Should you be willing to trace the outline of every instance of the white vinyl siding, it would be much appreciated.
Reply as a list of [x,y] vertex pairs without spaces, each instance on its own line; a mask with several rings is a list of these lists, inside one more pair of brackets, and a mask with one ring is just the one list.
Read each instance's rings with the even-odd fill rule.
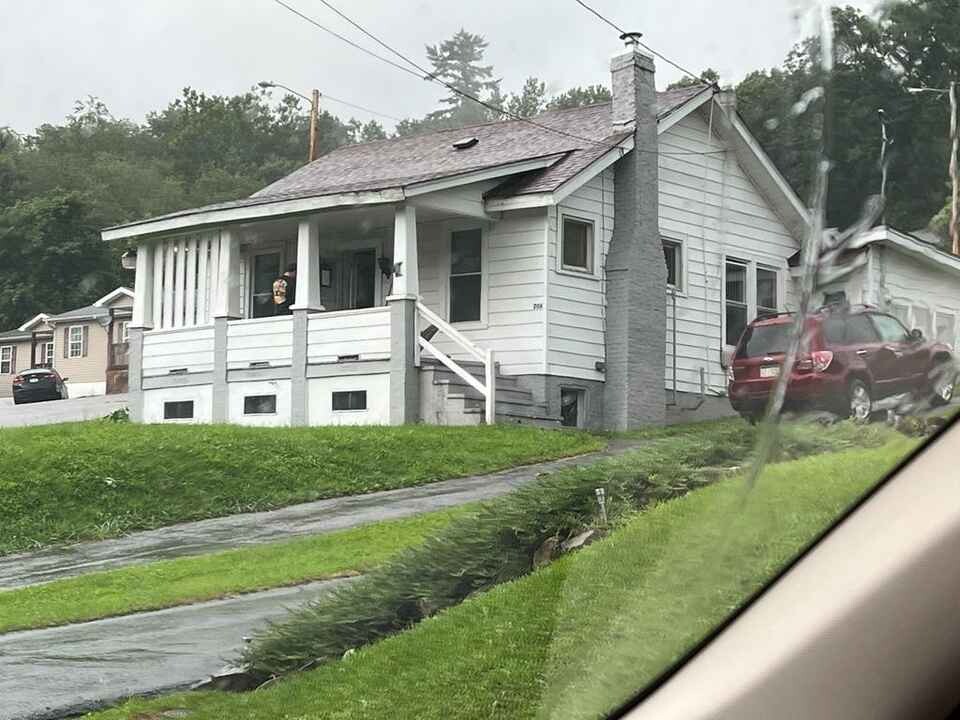
[[290,365],[292,361],[293,333],[293,316],[280,316],[231,321],[227,325],[227,370],[245,369],[259,365],[273,367]]
[[[544,247],[546,212],[542,209],[505,212],[500,219],[483,224],[483,290],[481,323],[459,323],[457,329],[480,347],[494,350],[502,372],[509,374],[544,373]],[[477,227],[477,221],[460,220],[452,222],[427,222],[418,224],[421,296],[428,307],[447,319],[449,304],[449,245],[451,231]],[[435,343],[439,348],[459,359],[468,359],[459,348],[438,334]]]

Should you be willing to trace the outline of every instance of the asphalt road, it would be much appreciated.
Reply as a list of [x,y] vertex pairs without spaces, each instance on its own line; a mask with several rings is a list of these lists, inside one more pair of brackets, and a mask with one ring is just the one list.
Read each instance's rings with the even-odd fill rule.
[[128,406],[128,394],[115,394],[115,395],[87,397],[14,405],[11,398],[0,398],[0,428],[49,424],[96,419],[108,415],[117,409]]
[[292,588],[285,588],[200,604],[44,630],[18,632],[0,636],[0,720],[36,720],[65,717],[112,704],[128,697],[186,688],[221,670],[243,645],[243,639],[267,621],[349,580],[333,580]]

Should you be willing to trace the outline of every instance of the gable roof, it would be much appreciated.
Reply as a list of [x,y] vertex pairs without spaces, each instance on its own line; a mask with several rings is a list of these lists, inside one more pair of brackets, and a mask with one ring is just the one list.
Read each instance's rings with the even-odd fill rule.
[[122,296],[126,296],[127,298],[132,300],[134,297],[134,292],[130,289],[124,286],[120,286],[97,300],[93,304],[94,307],[101,307],[109,305]]
[[[104,240],[146,233],[120,231],[141,225],[158,224],[162,221],[201,214],[213,221],[224,211],[301,199],[325,197],[347,193],[381,193],[399,191],[396,195],[371,195],[370,203],[403,200],[403,191],[421,183],[456,177],[468,178],[474,172],[503,168],[503,175],[532,168],[519,166],[524,162],[539,160],[535,169],[550,168],[552,172],[541,175],[538,184],[557,186],[633,134],[623,128],[615,128],[611,121],[611,103],[607,102],[570,109],[549,111],[532,118],[534,124],[521,120],[506,120],[340,147],[304,166],[246,198],[177,212],[106,229],[103,233]],[[685,106],[689,101],[712,87],[708,84],[657,92],[657,115],[661,122]],[[455,149],[453,143],[464,138],[477,138],[477,143],[467,149]]]
[[33,327],[48,320],[48,314],[44,313],[40,313],[35,316],[20,326],[17,330],[24,332],[31,331]]

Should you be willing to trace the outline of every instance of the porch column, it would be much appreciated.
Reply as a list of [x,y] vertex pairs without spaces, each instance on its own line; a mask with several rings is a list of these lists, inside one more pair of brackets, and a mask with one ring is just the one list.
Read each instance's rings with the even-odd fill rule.
[[219,259],[214,287],[215,291],[215,299],[213,308],[214,328],[214,358],[212,396],[212,422],[226,422],[228,418],[227,367],[227,334],[228,320],[240,318],[240,271],[239,238],[231,229],[221,229]]
[[[154,245],[143,243],[137,249],[134,285],[135,292],[131,323],[128,333],[128,391],[130,419],[135,422],[143,422],[143,401],[142,378],[143,356],[143,333],[153,328],[155,319],[153,315],[154,273]],[[108,345],[108,357],[112,354]]]
[[296,289],[294,303],[291,307],[293,318],[293,333],[291,379],[291,425],[306,425],[308,421],[308,397],[306,376],[308,352],[308,313],[324,309],[321,302],[320,269],[319,225],[317,217],[308,217],[300,220],[298,230]]
[[394,258],[395,271],[391,296],[385,298],[391,307],[390,405],[391,425],[417,423],[420,418],[419,375],[415,363],[417,340],[417,311],[416,304],[419,297],[419,282],[416,219],[416,209],[411,205],[402,204],[396,207],[394,234]]

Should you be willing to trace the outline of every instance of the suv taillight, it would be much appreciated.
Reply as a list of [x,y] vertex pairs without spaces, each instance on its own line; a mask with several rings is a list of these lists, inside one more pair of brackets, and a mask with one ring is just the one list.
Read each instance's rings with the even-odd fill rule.
[[832,351],[814,351],[809,355],[803,356],[797,360],[796,367],[797,370],[807,371],[811,370],[818,373],[823,372],[831,365],[834,355]]

